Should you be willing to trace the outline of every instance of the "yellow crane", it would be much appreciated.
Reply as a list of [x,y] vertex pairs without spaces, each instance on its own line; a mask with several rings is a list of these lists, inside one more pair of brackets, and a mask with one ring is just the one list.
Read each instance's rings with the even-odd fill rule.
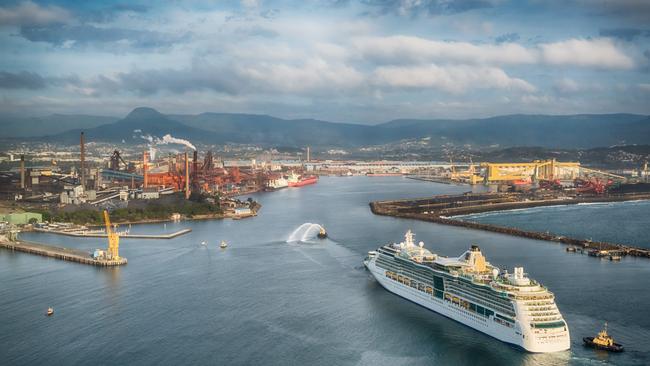
[[592,173],[592,174],[604,176],[613,178],[618,179],[623,181],[627,179],[626,178],[622,176],[610,173],[603,171],[581,167],[580,166],[581,171],[585,172],[586,173]]
[[108,247],[107,251],[109,256],[111,260],[120,260],[119,253],[119,235],[115,232],[112,229],[108,211],[104,209],[103,215],[104,213],[104,218],[108,240]]

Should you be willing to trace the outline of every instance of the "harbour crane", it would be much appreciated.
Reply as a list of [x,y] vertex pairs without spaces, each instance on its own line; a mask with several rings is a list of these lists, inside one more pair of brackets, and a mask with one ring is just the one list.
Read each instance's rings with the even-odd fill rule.
[[119,253],[119,235],[112,229],[109,215],[108,210],[104,210],[103,212],[106,229],[108,240],[108,247],[107,251],[108,255],[111,260],[120,260]]
[[622,176],[614,174],[599,170],[591,169],[583,167],[580,167],[580,170],[588,175],[589,174],[598,175],[612,178],[624,181],[626,180],[626,178]]

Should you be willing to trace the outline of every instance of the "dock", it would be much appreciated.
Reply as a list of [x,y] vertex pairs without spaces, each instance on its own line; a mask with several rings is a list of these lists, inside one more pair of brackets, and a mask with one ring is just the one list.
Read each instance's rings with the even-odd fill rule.
[[[37,232],[77,237],[88,238],[107,238],[107,234],[105,232],[89,231],[64,231],[41,229],[36,228],[32,231]],[[192,231],[192,229],[188,228],[167,234],[119,234],[120,239],[172,239],[188,233]]]
[[530,231],[514,228],[463,220],[456,216],[485,212],[570,204],[601,202],[615,202],[646,199],[650,199],[650,194],[632,194],[584,197],[550,197],[543,199],[533,199],[525,195],[510,193],[490,193],[472,194],[468,193],[461,195],[443,195],[426,198],[371,202],[370,207],[373,214],[388,216],[413,219],[447,225],[487,231],[532,239],[550,241],[570,245],[576,248],[581,248],[586,252],[607,252],[616,254],[650,258],[650,249],[634,247],[615,243],[603,242],[566,237],[549,233]]
[[63,260],[85,264],[104,267],[124,265],[128,263],[126,258],[121,258],[118,260],[113,260],[93,259],[91,253],[80,250],[53,246],[35,243],[19,241],[0,241],[0,247],[13,251],[18,251]]
[[446,177],[428,176],[408,175],[410,176],[404,176],[409,179],[423,181],[443,184],[456,185],[467,185],[467,183],[452,180],[452,179]]

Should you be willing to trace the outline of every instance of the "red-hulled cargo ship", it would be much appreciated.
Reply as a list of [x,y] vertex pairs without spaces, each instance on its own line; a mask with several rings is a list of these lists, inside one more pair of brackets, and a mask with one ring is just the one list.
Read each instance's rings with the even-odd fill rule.
[[307,185],[314,184],[318,182],[318,177],[313,175],[307,176],[299,176],[292,173],[288,178],[287,180],[288,184],[288,187],[299,187]]

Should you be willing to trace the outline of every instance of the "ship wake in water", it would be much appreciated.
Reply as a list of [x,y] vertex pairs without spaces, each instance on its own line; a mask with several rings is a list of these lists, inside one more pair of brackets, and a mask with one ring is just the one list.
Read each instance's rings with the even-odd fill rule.
[[286,241],[288,243],[303,242],[307,242],[311,241],[316,238],[319,232],[323,229],[321,225],[312,223],[305,223],[301,225],[291,233]]

